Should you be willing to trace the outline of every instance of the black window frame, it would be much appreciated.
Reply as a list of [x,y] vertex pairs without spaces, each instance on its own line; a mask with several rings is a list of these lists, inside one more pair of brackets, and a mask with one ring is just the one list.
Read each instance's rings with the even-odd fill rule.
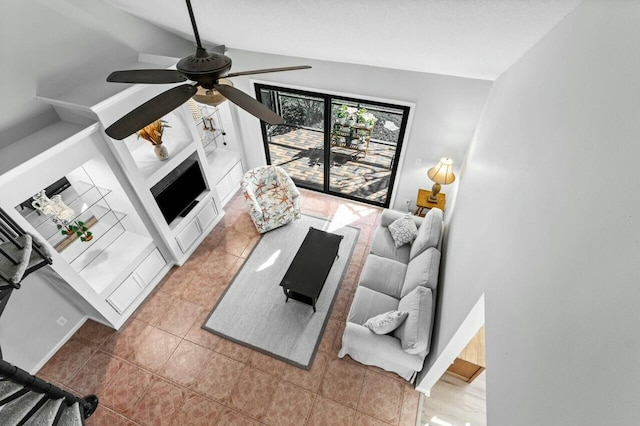
[[[259,102],[263,102],[262,95],[262,90],[285,92],[323,99],[324,103],[324,139],[323,152],[324,156],[323,169],[323,187],[322,192],[316,188],[307,186],[301,183],[296,185],[302,188],[335,196],[367,204],[385,208],[389,207],[392,196],[398,170],[398,158],[402,151],[410,113],[412,108],[407,105],[401,105],[373,100],[356,98],[349,96],[344,96],[338,93],[322,92],[315,92],[307,90],[254,82],[256,98]],[[330,190],[331,146],[330,141],[332,124],[331,115],[331,106],[333,100],[345,101],[360,104],[379,106],[403,111],[390,178],[386,197],[383,203],[361,198]],[[263,142],[267,164],[271,164],[271,160],[269,148],[269,139],[265,122],[260,121]],[[280,114],[276,107],[276,113]]]

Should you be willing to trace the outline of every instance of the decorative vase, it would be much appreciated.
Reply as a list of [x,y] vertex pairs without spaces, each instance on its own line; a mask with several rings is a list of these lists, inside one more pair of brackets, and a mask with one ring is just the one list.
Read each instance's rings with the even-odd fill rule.
[[354,126],[356,122],[355,118],[350,118],[347,120],[347,124],[351,127],[353,127]]
[[169,154],[167,148],[161,143],[157,145],[154,145],[154,152],[156,156],[159,160],[164,161],[168,159],[169,158]]
[[346,123],[346,118],[344,117],[341,117],[337,118],[337,120],[338,124],[343,125]]

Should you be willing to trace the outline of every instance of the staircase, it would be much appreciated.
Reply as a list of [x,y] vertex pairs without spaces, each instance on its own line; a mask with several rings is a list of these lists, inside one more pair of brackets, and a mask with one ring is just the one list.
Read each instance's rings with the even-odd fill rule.
[[85,424],[84,420],[92,415],[98,406],[98,398],[94,395],[80,398],[36,377],[31,375],[27,372],[0,359],[0,426],[47,426],[51,425],[70,426],[80,426]]
[[[44,426],[55,425],[68,426],[85,425],[84,420],[93,414],[98,405],[98,398],[94,395],[81,398],[67,392],[54,385],[34,376],[23,370],[10,364],[2,359],[2,353],[0,348],[0,426]],[[52,263],[50,255],[46,248],[23,230],[8,216],[4,210],[0,209],[0,316],[1,316],[13,291],[21,288],[21,282],[26,276],[44,266]]]

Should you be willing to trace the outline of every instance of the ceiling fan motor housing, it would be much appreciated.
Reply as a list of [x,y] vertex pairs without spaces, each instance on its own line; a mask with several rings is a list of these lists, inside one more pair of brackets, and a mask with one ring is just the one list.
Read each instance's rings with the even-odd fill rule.
[[212,88],[219,78],[227,74],[231,66],[232,62],[230,58],[225,55],[206,51],[205,49],[198,48],[196,53],[183,58],[176,65],[177,70],[191,80],[197,82],[203,87],[208,89]]

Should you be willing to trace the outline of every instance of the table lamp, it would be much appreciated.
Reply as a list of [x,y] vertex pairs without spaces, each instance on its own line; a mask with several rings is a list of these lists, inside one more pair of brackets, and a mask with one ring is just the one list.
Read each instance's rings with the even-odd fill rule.
[[449,158],[441,158],[438,164],[428,170],[427,175],[434,183],[431,191],[431,195],[427,198],[427,201],[433,203],[437,203],[437,195],[441,189],[441,184],[449,184],[455,181],[455,177],[453,170],[453,161]]

